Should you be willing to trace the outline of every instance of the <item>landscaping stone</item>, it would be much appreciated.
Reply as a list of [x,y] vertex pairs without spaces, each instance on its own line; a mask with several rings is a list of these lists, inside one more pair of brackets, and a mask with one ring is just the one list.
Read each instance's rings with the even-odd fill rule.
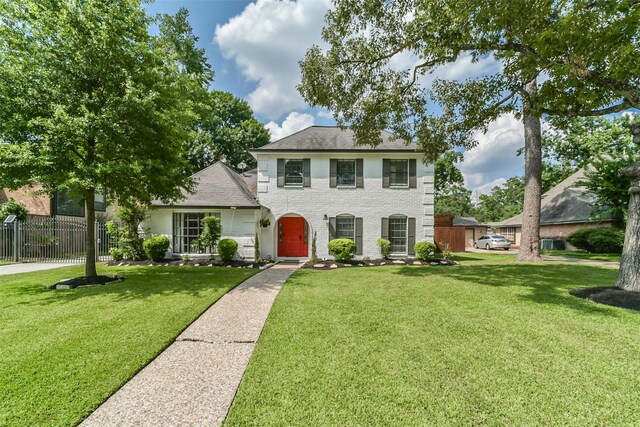
[[414,260],[413,265],[421,265],[424,264],[420,261],[415,261]]
[[403,264],[407,264],[404,261],[400,260],[395,260],[394,259],[393,264],[398,264],[396,265]]
[[336,264],[331,264],[329,268],[334,269],[338,268],[338,265]]
[[313,267],[316,268],[323,268],[326,266],[323,264],[314,264]]

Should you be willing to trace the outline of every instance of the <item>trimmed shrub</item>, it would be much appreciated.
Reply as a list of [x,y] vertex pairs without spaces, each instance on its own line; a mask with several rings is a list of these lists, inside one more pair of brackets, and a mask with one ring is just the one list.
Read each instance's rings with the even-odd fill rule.
[[624,231],[619,229],[604,227],[602,228],[588,228],[579,230],[571,234],[567,239],[573,246],[594,253],[621,253],[624,245]]
[[235,240],[231,239],[223,239],[219,241],[217,247],[219,256],[225,262],[233,260],[236,254],[238,248],[238,244]]
[[391,249],[391,243],[390,241],[386,239],[381,238],[377,240],[377,245],[382,258],[387,259],[390,257]]
[[165,257],[167,251],[170,245],[169,239],[165,236],[155,236],[147,238],[143,242],[143,249],[145,253],[151,260],[156,261],[162,261]]
[[124,257],[124,254],[122,250],[114,247],[109,250],[109,252],[111,256],[114,261],[122,261]]
[[417,242],[414,247],[415,254],[417,259],[424,261],[434,256],[437,248],[435,244],[431,242]]
[[211,216],[205,217],[201,220],[202,227],[203,225],[203,230],[199,237],[198,241],[199,245],[213,253],[213,249],[216,245],[221,236],[222,228],[220,219],[216,216]]
[[341,262],[350,262],[356,252],[356,245],[354,241],[350,239],[341,238],[332,240],[328,243],[328,250],[330,254],[334,257],[336,261]]
[[0,206],[0,225],[10,215],[15,215],[18,221],[24,221],[27,219],[28,211],[24,206],[17,202],[11,197],[9,200]]

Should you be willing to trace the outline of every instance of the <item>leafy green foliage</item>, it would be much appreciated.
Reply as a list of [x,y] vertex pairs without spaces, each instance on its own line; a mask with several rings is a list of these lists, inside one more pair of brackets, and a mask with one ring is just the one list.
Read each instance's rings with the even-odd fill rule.
[[522,212],[524,196],[524,181],[523,177],[514,177],[507,180],[505,184],[493,187],[491,193],[485,194],[479,196],[479,202],[476,208],[476,218],[482,222],[491,222],[500,221],[509,218]]
[[111,256],[113,261],[122,261],[124,258],[124,252],[120,249],[116,247],[114,247],[109,249],[109,253]]
[[463,154],[456,151],[449,151],[439,157],[434,166],[435,177],[434,181],[435,191],[435,213],[440,214],[452,214],[456,216],[474,216],[475,210],[471,200],[471,192],[464,187],[464,180],[462,174],[455,164],[463,161]]
[[144,240],[143,244],[143,248],[145,253],[147,257],[156,262],[161,261],[165,259],[166,253],[170,245],[170,240],[165,236],[153,236]]
[[[184,150],[194,139],[199,106],[204,102],[211,74],[206,63],[199,69],[191,62],[203,60],[202,53],[180,48],[193,45],[193,37],[180,19],[159,18],[159,22],[149,16],[139,0],[123,2],[106,2],[99,0],[72,2],[0,0],[0,132],[0,186],[14,189],[27,184],[40,183],[49,194],[63,187],[92,200],[96,188],[117,204],[150,203],[154,198],[169,202],[183,197],[183,190],[192,188],[193,182],[188,176]],[[93,248],[93,208],[88,207],[87,258],[87,275],[95,275],[95,258],[91,256]],[[160,28],[158,35],[150,35],[149,27],[158,23]]]
[[387,259],[390,257],[391,251],[391,243],[389,240],[380,238],[381,239],[377,239],[376,243],[378,247],[379,251],[380,254],[383,259]]
[[220,218],[216,216],[209,216],[203,218],[201,222],[203,229],[198,239],[198,244],[202,247],[209,250],[210,253],[214,253],[212,252],[221,236],[222,232],[222,227]]
[[431,242],[417,242],[414,247],[416,258],[423,261],[433,257],[437,249],[435,244]]
[[27,219],[28,211],[24,206],[17,202],[11,197],[8,201],[0,205],[0,224],[10,215],[15,215],[17,220],[21,221],[25,221]]
[[355,242],[350,239],[340,238],[329,241],[328,246],[328,250],[329,254],[333,256],[336,261],[341,262],[350,262],[357,250]]
[[584,228],[573,233],[567,237],[567,241],[577,248],[585,250],[592,253],[621,253],[624,245],[624,231],[616,228],[603,227],[601,228]]
[[233,260],[235,258],[238,248],[238,243],[233,239],[221,239],[217,246],[218,253],[221,259],[226,262]]
[[207,108],[202,111],[197,130],[197,137],[193,143],[189,145],[186,155],[191,173],[198,171],[225,157],[228,166],[239,170],[238,165],[243,161],[249,169],[255,167],[256,161],[247,151],[269,143],[270,138],[268,132],[261,123],[254,118],[252,110],[246,101],[239,99],[229,92],[213,91],[207,95]]

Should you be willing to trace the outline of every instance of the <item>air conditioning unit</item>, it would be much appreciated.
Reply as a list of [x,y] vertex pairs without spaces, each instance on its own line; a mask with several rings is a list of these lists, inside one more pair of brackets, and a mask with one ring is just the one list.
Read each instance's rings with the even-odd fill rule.
[[540,245],[542,250],[564,250],[565,248],[565,244],[564,240],[558,239],[541,239]]

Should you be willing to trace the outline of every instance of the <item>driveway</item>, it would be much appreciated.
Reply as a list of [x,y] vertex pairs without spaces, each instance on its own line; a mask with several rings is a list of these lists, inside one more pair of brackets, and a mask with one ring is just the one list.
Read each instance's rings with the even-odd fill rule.
[[470,247],[467,247],[465,250],[466,252],[477,253],[503,254],[506,255],[516,255],[519,253],[518,249],[511,249],[507,251],[500,249],[487,250],[485,249],[478,249]]
[[18,263],[0,266],[0,275],[9,275],[13,274],[24,273],[47,270],[74,265],[79,265],[76,263],[55,263]]

